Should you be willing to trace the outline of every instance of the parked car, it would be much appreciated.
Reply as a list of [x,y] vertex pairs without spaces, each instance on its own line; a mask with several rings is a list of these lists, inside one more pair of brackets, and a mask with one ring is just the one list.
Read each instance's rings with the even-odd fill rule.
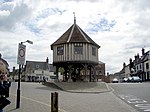
[[128,81],[126,82],[132,82],[132,77],[128,77]]
[[131,81],[134,82],[142,82],[142,79],[137,76],[133,76]]
[[122,82],[127,82],[128,80],[128,78],[123,78]]
[[118,83],[119,82],[117,78],[114,78],[112,82],[113,83]]

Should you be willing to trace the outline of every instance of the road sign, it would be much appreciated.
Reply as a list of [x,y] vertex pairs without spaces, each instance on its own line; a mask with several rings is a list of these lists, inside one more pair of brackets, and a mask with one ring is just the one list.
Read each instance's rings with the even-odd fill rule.
[[19,43],[18,48],[18,53],[17,64],[22,65],[24,65],[25,61],[25,60],[26,46],[24,45]]

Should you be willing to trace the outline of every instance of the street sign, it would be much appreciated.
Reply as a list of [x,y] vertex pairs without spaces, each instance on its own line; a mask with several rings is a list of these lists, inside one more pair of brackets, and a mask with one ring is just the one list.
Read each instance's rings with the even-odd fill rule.
[[18,48],[18,53],[17,64],[22,65],[24,65],[25,61],[25,60],[26,46],[24,45],[19,43]]

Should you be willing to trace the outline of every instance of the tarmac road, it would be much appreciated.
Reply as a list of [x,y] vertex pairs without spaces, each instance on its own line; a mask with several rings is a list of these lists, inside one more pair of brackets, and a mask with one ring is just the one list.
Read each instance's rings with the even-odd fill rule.
[[99,93],[92,93],[94,94],[88,93],[72,93],[63,91],[49,87],[43,85],[38,83],[22,82],[21,83],[21,104],[19,109],[16,109],[16,97],[17,83],[15,82],[12,83],[10,98],[9,98],[12,103],[4,109],[4,112],[50,112],[51,105],[50,96],[52,92],[58,92],[58,96],[59,103],[58,101],[59,108],[59,112],[136,112],[135,109],[134,109],[125,103],[117,97],[111,92]]
[[110,85],[113,89],[115,94],[124,101],[140,112],[146,112],[144,111],[150,112],[150,93],[149,95],[150,91],[150,83],[120,83],[116,84],[110,84]]

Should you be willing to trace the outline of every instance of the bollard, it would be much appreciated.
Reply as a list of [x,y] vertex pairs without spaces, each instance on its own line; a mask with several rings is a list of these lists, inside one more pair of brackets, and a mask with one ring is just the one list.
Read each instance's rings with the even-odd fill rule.
[[58,112],[58,93],[56,91],[55,93],[51,93],[51,112]]

